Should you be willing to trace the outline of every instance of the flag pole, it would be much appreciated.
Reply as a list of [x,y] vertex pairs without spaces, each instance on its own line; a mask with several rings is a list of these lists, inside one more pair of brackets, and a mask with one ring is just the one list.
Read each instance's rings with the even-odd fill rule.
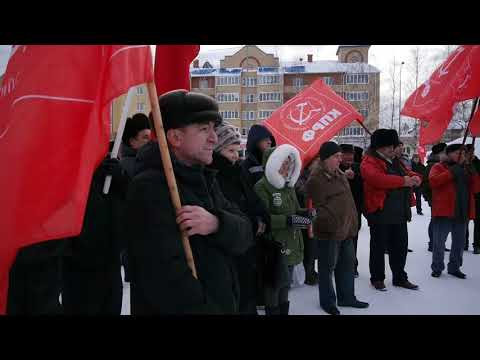
[[[113,148],[111,154],[110,158],[117,158],[126,123],[128,114],[130,107],[132,98],[136,87],[131,87],[128,92],[124,105],[119,124]],[[105,179],[103,190],[103,194],[108,194],[111,183],[112,177],[110,174]]]
[[468,133],[470,127],[471,121],[473,117],[478,104],[479,98],[480,97],[476,97],[473,104],[470,117],[466,128],[462,143],[462,146],[466,145],[465,144]]
[[356,119],[355,119],[363,128],[371,137],[372,133],[369,130],[360,120]]
[[[171,199],[175,210],[178,211],[181,207],[181,203],[179,195],[168,146],[160,110],[157,92],[154,82],[149,82],[147,85],[150,101],[152,108],[152,113],[155,130],[157,136],[163,167],[166,177]],[[189,241],[188,235],[184,232],[182,232],[181,237],[187,263],[191,270],[194,277],[198,279],[193,256]]]

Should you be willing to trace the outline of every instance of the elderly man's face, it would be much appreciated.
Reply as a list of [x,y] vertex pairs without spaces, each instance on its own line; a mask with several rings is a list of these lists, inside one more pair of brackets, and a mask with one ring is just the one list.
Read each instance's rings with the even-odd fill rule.
[[354,161],[354,155],[353,153],[345,152],[343,153],[342,154],[342,160],[341,164],[346,167],[349,168],[351,167]]
[[213,150],[218,140],[218,138],[215,132],[214,122],[211,122],[203,124],[192,124],[183,128],[175,129],[170,129],[168,132],[168,139],[177,158],[187,165],[209,165],[212,161]]

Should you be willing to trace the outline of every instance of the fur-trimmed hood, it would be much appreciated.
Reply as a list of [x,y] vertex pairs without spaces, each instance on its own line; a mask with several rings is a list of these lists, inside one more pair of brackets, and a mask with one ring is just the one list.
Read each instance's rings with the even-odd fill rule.
[[[263,163],[265,167],[265,177],[270,184],[277,189],[281,189],[285,187],[285,185],[292,188],[294,187],[300,175],[302,164],[299,152],[296,148],[288,144],[281,144],[283,145],[266,150],[264,154]],[[289,155],[293,156],[294,162],[293,170],[291,171],[288,182],[278,173],[284,161]]]

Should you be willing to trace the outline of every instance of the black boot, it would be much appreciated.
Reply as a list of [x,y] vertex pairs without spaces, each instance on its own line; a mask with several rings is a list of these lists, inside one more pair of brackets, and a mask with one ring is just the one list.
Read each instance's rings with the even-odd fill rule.
[[288,315],[289,313],[289,301],[288,301],[279,305],[279,314],[282,315]]
[[268,316],[276,315],[280,315],[280,307],[278,306],[275,307],[265,306],[265,315]]

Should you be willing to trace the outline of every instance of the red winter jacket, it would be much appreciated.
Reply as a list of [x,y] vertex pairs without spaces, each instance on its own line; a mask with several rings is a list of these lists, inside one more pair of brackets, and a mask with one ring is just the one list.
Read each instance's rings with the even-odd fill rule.
[[[455,217],[456,190],[454,176],[445,163],[441,162],[433,166],[429,174],[429,181],[432,191],[432,216]],[[475,219],[475,206],[474,193],[479,192],[480,181],[478,175],[469,176],[469,202],[468,206],[469,210],[469,219]]]
[[[384,160],[372,153],[367,153],[363,159],[360,168],[364,186],[364,206],[366,214],[372,213],[383,209],[385,199],[387,195],[387,191],[403,187],[404,183],[404,178],[401,176],[387,174],[387,165]],[[404,169],[407,173],[408,176],[422,176],[404,167]]]

